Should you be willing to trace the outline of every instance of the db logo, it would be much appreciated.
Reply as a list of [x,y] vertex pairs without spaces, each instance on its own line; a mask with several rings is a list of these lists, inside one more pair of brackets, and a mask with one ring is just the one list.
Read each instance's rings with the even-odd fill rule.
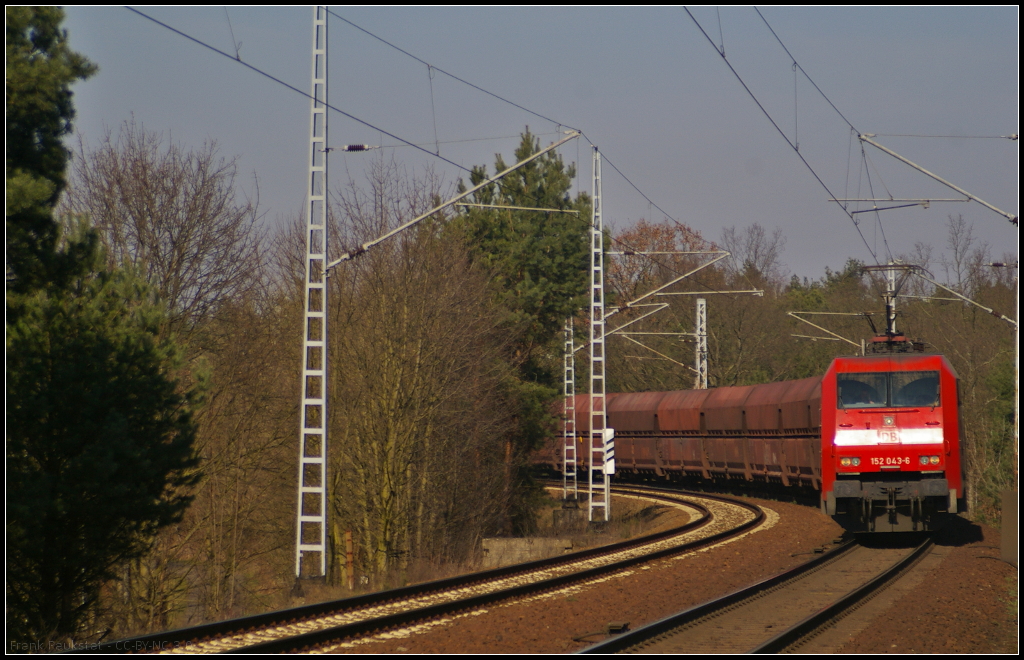
[[899,435],[897,431],[893,430],[879,430],[879,441],[885,443],[899,443]]

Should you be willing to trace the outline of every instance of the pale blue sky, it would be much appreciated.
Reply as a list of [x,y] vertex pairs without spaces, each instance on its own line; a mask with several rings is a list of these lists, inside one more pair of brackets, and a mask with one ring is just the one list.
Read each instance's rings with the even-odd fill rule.
[[[661,208],[716,241],[724,226],[782,227],[787,239],[783,260],[792,272],[813,278],[853,257],[873,261],[858,233],[760,111],[684,11],[676,8],[419,8],[332,7],[332,11],[437,66],[552,119],[582,129],[604,154]],[[1008,8],[768,8],[761,11],[795,58],[857,129],[874,134],[1003,135],[1019,132],[1018,9]],[[259,177],[262,207],[271,223],[297,215],[305,191],[309,100],[122,8],[69,7],[66,23],[72,46],[101,67],[98,76],[75,86],[76,127],[90,144],[131,116],[188,148],[214,138],[225,155],[238,155],[243,186],[251,190],[253,174]],[[332,17],[329,24],[331,104],[433,151],[435,121],[442,156],[466,166],[493,162],[496,151],[510,156],[524,125],[550,141],[556,126],[435,73],[432,110],[428,68]],[[856,143],[851,158],[849,128],[801,76],[797,81],[795,102],[792,63],[752,8],[722,8],[697,8],[692,13],[716,42],[723,37],[726,56],[792,140],[795,108],[801,152],[837,196],[855,196],[860,160]],[[1018,213],[1018,142],[994,139],[930,139],[879,137],[879,141],[1009,213]],[[243,60],[304,90],[309,88],[311,9],[230,7],[227,11]],[[1004,218],[970,202],[884,212],[881,219],[892,252],[909,252],[919,240],[944,248],[946,215],[962,213],[998,257],[1016,247],[1017,232]],[[225,8],[144,8],[148,14],[225,51],[233,52]],[[955,194],[879,152],[870,151],[875,192],[900,197],[954,198]],[[359,178],[370,157],[393,157],[414,173],[431,164],[452,183],[464,172],[405,146],[369,154],[332,154],[331,177],[336,185],[350,175]],[[642,217],[660,221],[661,215],[606,165],[604,189],[606,222],[622,228]],[[334,113],[330,119],[330,144],[361,143],[395,145],[395,141]],[[585,142],[561,148],[566,161],[584,160],[580,182],[589,191],[589,149]],[[873,216],[862,213],[862,232],[880,259],[886,252]],[[449,141],[501,137],[506,139],[456,143]]]

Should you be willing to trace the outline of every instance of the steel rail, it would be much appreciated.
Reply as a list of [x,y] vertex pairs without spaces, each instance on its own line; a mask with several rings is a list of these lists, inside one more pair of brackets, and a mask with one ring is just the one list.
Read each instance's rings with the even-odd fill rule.
[[843,617],[862,601],[886,587],[900,577],[930,551],[934,543],[933,539],[930,535],[911,553],[888,569],[860,587],[851,591],[831,605],[814,614],[751,650],[750,653],[778,653],[811,637],[818,631]]
[[[687,502],[688,506],[701,510],[704,515],[701,519],[669,530],[629,540],[545,559],[370,594],[245,617],[103,643],[91,644],[71,652],[97,652],[104,653],[161,651],[184,647],[190,643],[243,634],[271,627],[294,624],[322,617],[344,613],[474,585],[593,558],[656,542],[672,536],[694,531],[711,522],[711,513],[699,504]],[[652,492],[647,497],[678,502],[680,496],[693,496],[716,500],[728,501],[758,511],[752,525],[763,519],[763,513],[748,504],[712,496],[674,492],[659,495]],[[615,489],[626,494],[640,494],[632,488]],[[672,551],[686,551],[684,545],[668,549]],[[289,638],[294,640],[314,633]],[[378,625],[390,618],[378,619]],[[257,649],[255,645],[240,650]],[[389,621],[386,626],[396,625],[394,621]],[[645,555],[644,559],[652,559],[652,555]],[[360,624],[348,624],[345,629]],[[451,604],[467,602],[454,600]]]
[[[431,619],[476,609],[503,601],[552,590],[612,573],[643,563],[694,550],[736,536],[760,524],[765,518],[763,511],[751,504],[720,497],[708,497],[702,494],[696,497],[728,502],[743,507],[755,514],[752,519],[741,525],[705,538],[593,568],[489,593],[403,612],[392,615],[248,646],[229,652],[236,653],[262,653],[305,652],[316,647],[340,643],[346,640],[405,626]],[[709,512],[687,532],[698,529],[712,521]],[[665,538],[682,532],[663,532],[642,538]],[[647,494],[645,496],[659,498],[659,495]],[[666,495],[664,499],[680,500]],[[704,508],[692,503],[686,504],[698,508]],[[635,547],[643,544],[629,544]]]
[[[679,628],[721,613],[783,587],[827,566],[858,546],[857,541],[849,541],[830,552],[775,576],[717,599],[712,600],[642,627],[619,635],[579,651],[582,655],[627,652]],[[890,567],[827,606],[750,650],[749,653],[776,653],[800,643],[843,616],[863,600],[892,582],[916,563],[931,548],[933,541],[929,536],[922,544]]]
[[602,654],[622,652],[668,632],[676,628],[689,624],[775,589],[791,581],[823,567],[839,558],[858,545],[853,541],[849,541],[832,551],[772,577],[721,597],[693,607],[636,629],[613,637],[605,641],[580,650],[579,654]]

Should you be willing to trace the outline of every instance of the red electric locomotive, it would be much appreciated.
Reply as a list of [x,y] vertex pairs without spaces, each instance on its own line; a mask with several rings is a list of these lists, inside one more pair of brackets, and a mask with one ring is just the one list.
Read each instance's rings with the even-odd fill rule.
[[822,509],[853,529],[872,531],[911,531],[934,528],[941,514],[964,510],[964,485],[957,375],[944,356],[913,353],[893,353],[860,357],[836,358],[821,382],[822,406]]

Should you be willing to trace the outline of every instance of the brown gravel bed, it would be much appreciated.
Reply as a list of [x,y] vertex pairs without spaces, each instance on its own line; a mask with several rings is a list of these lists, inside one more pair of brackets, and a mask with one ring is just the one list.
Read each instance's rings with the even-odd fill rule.
[[[583,642],[574,639],[602,630],[609,622],[627,621],[635,628],[775,574],[808,559],[815,548],[827,546],[842,533],[838,526],[814,509],[799,505],[750,499],[780,514],[777,525],[713,550],[684,558],[659,562],[651,568],[608,580],[570,596],[562,595],[491,608],[486,614],[462,617],[422,633],[394,639],[368,641],[344,652],[392,653],[570,653],[605,638],[603,634],[592,634]],[[945,556],[919,584],[838,651],[849,653],[1013,653],[1017,652],[1016,570],[998,559],[999,533],[959,518],[937,541]]]
[[603,630],[609,622],[626,621],[634,628],[732,591],[808,560],[815,548],[828,545],[842,533],[838,526],[815,510],[793,504],[752,500],[777,512],[780,517],[776,525],[710,551],[657,562],[648,569],[632,571],[629,575],[609,579],[573,595],[554,595],[540,599],[490,608],[486,614],[459,618],[419,634],[361,644],[344,652],[397,653],[550,653],[572,652],[604,638],[604,634],[593,634],[580,641],[575,639]]
[[937,546],[947,553],[941,564],[910,592],[897,601],[884,617],[877,618],[870,627],[842,646],[840,653],[1018,653],[1017,592],[1017,570],[999,559],[1000,535],[998,531],[957,518],[937,539]]

